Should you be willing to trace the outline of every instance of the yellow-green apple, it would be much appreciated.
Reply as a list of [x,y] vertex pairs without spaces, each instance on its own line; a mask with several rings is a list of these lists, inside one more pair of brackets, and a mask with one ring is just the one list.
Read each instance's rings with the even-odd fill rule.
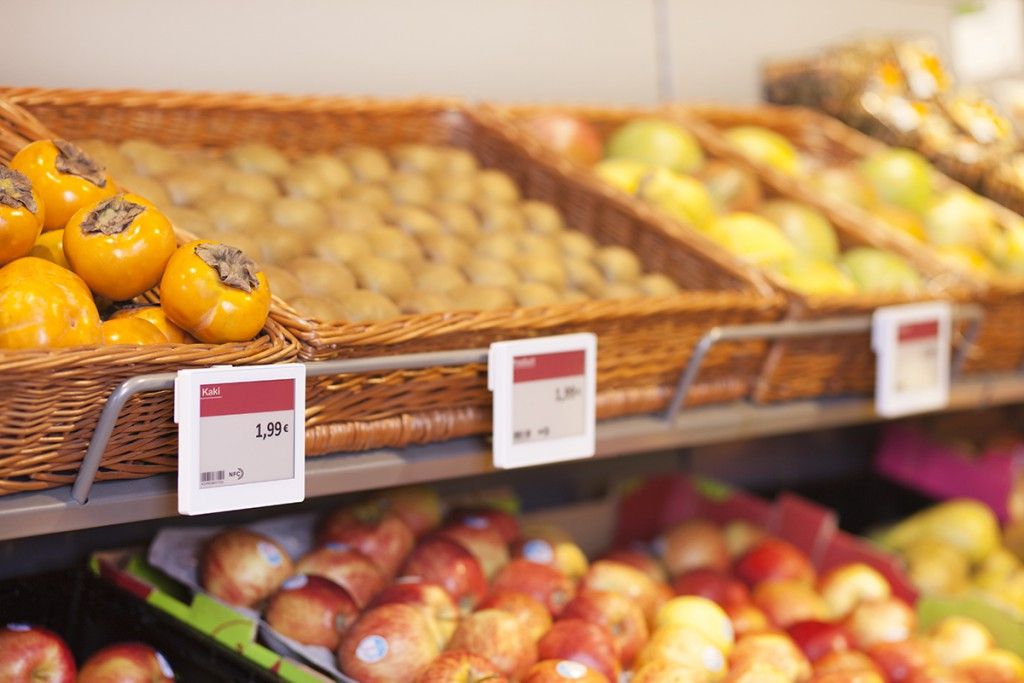
[[415,680],[440,653],[433,629],[421,611],[411,605],[393,603],[373,608],[363,614],[344,636],[337,652],[338,663],[342,672],[361,683],[385,683]]
[[888,683],[882,675],[876,671],[868,670],[857,670],[855,671],[846,671],[828,672],[814,675],[809,683]]
[[437,532],[438,537],[447,539],[460,545],[476,557],[487,578],[491,579],[510,559],[508,547],[501,533],[491,526],[487,518],[480,516],[469,516],[456,523],[450,523]]
[[612,683],[601,673],[579,662],[568,660],[552,660],[542,660],[534,665],[523,679],[521,683],[564,683],[569,680],[578,683]]
[[850,636],[841,625],[824,621],[812,620],[794,623],[787,628],[787,633],[809,660],[813,663],[832,653],[850,651],[853,647]]
[[739,638],[730,656],[730,666],[738,668],[752,662],[760,661],[773,666],[794,681],[803,681],[809,679],[813,668],[805,656],[787,635],[779,633],[756,633]]
[[914,633],[916,625],[916,615],[912,608],[903,601],[894,597],[884,599],[859,603],[843,622],[859,649],[865,649],[882,642],[894,642],[906,640]]
[[718,605],[709,599],[698,596],[677,596],[666,602],[659,610],[656,617],[656,628],[662,628],[668,626],[683,626],[697,630],[710,640],[726,656],[731,650],[735,641],[735,635],[731,620],[725,611]]
[[175,679],[174,673],[166,659],[157,651],[148,645],[138,642],[124,642],[107,646],[90,656],[83,665],[77,679],[77,683],[172,683]]
[[843,650],[841,651],[834,651],[823,656],[814,663],[814,676],[847,674],[867,672],[874,674],[884,682],[887,680],[881,668],[868,655],[856,650]]
[[931,166],[926,159],[917,152],[906,149],[885,149],[873,154],[862,163],[861,168],[862,175],[869,183],[873,192],[883,201],[920,213],[927,209],[932,200],[933,194]]
[[815,576],[815,570],[806,554],[791,543],[777,538],[763,538],[737,560],[734,569],[735,575],[750,586],[754,586],[766,580],[791,579],[813,583]]
[[673,121],[658,119],[636,119],[625,124],[613,132],[607,141],[605,150],[607,158],[616,159],[627,159],[652,165],[665,167],[681,173],[690,173],[699,169],[704,161],[702,150],[692,134]]
[[767,536],[767,532],[759,526],[745,520],[732,520],[724,525],[723,533],[730,556],[734,560],[745,554],[749,550]]
[[373,501],[333,511],[323,520],[318,531],[319,543],[334,542],[346,544],[362,553],[375,563],[386,577],[393,576],[415,544],[414,534],[397,514],[388,511],[384,506]]
[[915,673],[906,679],[907,683],[977,683],[964,674],[935,664]]
[[750,595],[746,585],[726,573],[714,569],[698,568],[687,572],[676,577],[672,583],[672,587],[677,595],[692,595],[704,597],[712,600],[727,609],[731,606],[737,606],[749,602]]
[[720,527],[712,522],[700,519],[692,519],[673,526],[664,532],[655,544],[661,559],[671,576],[677,576],[692,569],[703,568],[725,571],[730,567],[730,557],[724,535]]
[[572,581],[559,571],[547,565],[537,564],[524,559],[514,559],[505,566],[494,579],[491,587],[494,592],[504,591],[521,592],[534,598],[546,606],[552,616],[557,617],[575,594],[575,587]]
[[216,535],[205,544],[200,558],[199,573],[201,586],[211,595],[233,605],[251,607],[269,597],[287,577],[294,573],[291,559],[281,546],[269,537],[244,529],[230,529]]
[[866,651],[876,663],[891,683],[903,683],[910,680],[916,673],[921,672],[938,665],[933,656],[928,643],[924,639],[912,637],[903,641],[891,642],[881,642],[870,647]]
[[993,637],[986,627],[977,621],[968,617],[950,616],[939,621],[928,631],[928,639],[934,658],[943,666],[952,666],[975,655],[979,655],[995,646]]
[[617,681],[621,670],[616,645],[610,634],[602,626],[577,618],[570,618],[557,621],[538,643],[537,651],[540,659],[571,660],[585,665],[601,673],[610,681]]
[[418,577],[402,577],[379,593],[374,600],[374,606],[395,603],[403,603],[419,608],[437,628],[439,642],[442,647],[448,642],[458,624],[461,614],[457,604],[447,591],[438,584],[424,581]]
[[586,556],[580,547],[573,542],[560,539],[556,537],[545,537],[536,535],[524,536],[512,546],[512,556],[553,567],[572,580],[577,581],[585,574],[589,566]]
[[729,671],[722,683],[794,683],[795,679],[770,663],[755,661],[746,661],[740,664],[731,666]]
[[482,506],[480,507],[467,507],[454,510],[449,516],[449,523],[464,523],[467,518],[479,517],[485,519],[491,527],[498,531],[507,545],[512,543],[519,539],[521,532],[519,522],[515,516],[507,511],[495,508]]
[[601,139],[595,128],[589,123],[577,117],[557,112],[546,112],[537,114],[526,119],[524,125],[530,133],[546,146],[575,162],[588,166],[597,163],[602,158],[603,148]]
[[269,600],[263,616],[266,622],[279,633],[301,643],[326,647],[332,650],[336,649],[342,635],[359,616],[360,607],[344,588],[330,580],[320,576],[310,576],[299,574],[286,580],[278,591]]
[[61,637],[48,629],[35,625],[12,623],[0,630],[0,680],[16,683],[74,683],[76,676],[76,666],[71,652]]
[[731,621],[737,638],[750,634],[774,630],[767,617],[760,609],[749,603],[741,603],[724,607]]
[[550,628],[552,624],[552,617],[546,606],[535,598],[524,593],[505,590],[489,593],[489,595],[479,604],[478,609],[498,609],[508,612],[517,618],[523,626],[531,640],[538,641]]
[[704,184],[720,212],[747,211],[755,210],[762,202],[763,198],[760,184],[755,174],[734,164],[712,159],[701,169],[698,176]]
[[366,607],[372,600],[386,585],[386,579],[374,563],[364,555],[346,545],[331,542],[315,549],[300,559],[296,566],[296,572],[312,576],[321,576],[331,580],[345,589],[361,609]]
[[621,594],[607,591],[583,590],[571,601],[562,612],[561,618],[579,618],[602,626],[612,637],[618,649],[620,661],[627,668],[648,639],[649,633],[645,615],[636,603]]
[[656,661],[671,661],[683,668],[701,672],[707,680],[717,681],[723,677],[727,669],[725,656],[719,648],[700,631],[692,627],[671,625],[658,628],[652,634],[648,642],[639,652],[634,662],[635,668],[642,668]]
[[725,131],[725,137],[740,153],[751,160],[765,164],[787,175],[794,175],[800,172],[800,154],[788,139],[775,131],[763,127],[751,125],[744,125],[731,128]]
[[472,610],[485,594],[487,589],[487,582],[479,562],[471,553],[455,542],[441,538],[428,538],[420,543],[409,556],[402,572],[403,576],[416,576],[427,582],[439,584],[448,592],[464,612]]
[[824,620],[829,616],[827,605],[811,585],[801,580],[783,579],[763,581],[754,588],[752,598],[753,604],[763,611],[774,624],[784,629],[797,622],[813,620]]
[[611,560],[600,560],[593,563],[580,583],[580,589],[613,591],[619,593],[637,602],[643,611],[649,624],[653,623],[657,611],[666,599],[665,592],[660,589],[658,583],[649,578],[647,574],[631,566]]
[[396,514],[413,532],[417,538],[421,537],[439,526],[443,518],[443,504],[436,490],[425,486],[411,486],[381,492],[374,500],[378,502]]
[[427,666],[416,680],[420,683],[509,683],[509,679],[500,673],[488,660],[481,656],[463,651],[454,650],[445,652]]
[[485,609],[467,615],[462,619],[449,644],[450,649],[468,652],[482,656],[490,662],[504,675],[514,680],[522,678],[539,657],[536,642],[530,638],[520,621],[510,613],[496,609]]
[[629,683],[707,683],[708,676],[706,671],[681,665],[671,660],[654,660],[635,670]]
[[600,559],[615,561],[632,566],[642,571],[656,582],[667,582],[669,577],[663,564],[651,553],[643,549],[635,547],[624,547],[610,550],[603,555]]
[[891,594],[891,587],[887,579],[878,571],[865,563],[855,562],[838,566],[824,573],[818,580],[818,591],[828,605],[829,619],[842,619],[860,602],[888,598]]
[[1024,661],[1016,654],[1007,650],[994,648],[987,651],[960,661],[953,667],[954,671],[963,675],[974,683],[1019,683],[1024,680]]

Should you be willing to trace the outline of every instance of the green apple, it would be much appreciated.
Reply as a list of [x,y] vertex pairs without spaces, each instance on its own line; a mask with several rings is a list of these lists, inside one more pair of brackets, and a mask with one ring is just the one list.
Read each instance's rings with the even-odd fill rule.
[[714,221],[716,214],[713,200],[704,185],[693,177],[677,173],[665,168],[656,168],[640,181],[637,196],[654,205],[681,221],[700,230],[704,230]]
[[857,285],[860,291],[870,292],[916,293],[924,287],[921,277],[905,259],[891,252],[867,247],[857,247],[844,253],[840,260],[840,266]]
[[787,175],[796,175],[800,169],[800,155],[796,148],[783,136],[769,129],[756,126],[738,126],[725,131],[725,136],[729,141],[741,154],[754,161],[766,164]]
[[925,224],[928,242],[937,246],[958,246],[967,247],[984,253],[997,262],[1004,260],[1006,242],[992,209],[984,199],[969,191],[958,188],[944,193],[930,206],[925,215]]
[[884,149],[868,157],[861,165],[862,173],[875,193],[881,200],[922,214],[932,201],[932,168],[928,161],[920,154],[910,149]]
[[759,215],[745,212],[735,212],[719,218],[710,225],[708,235],[733,253],[759,265],[767,265],[778,264],[795,259],[799,254],[796,248],[774,223]]
[[804,204],[792,200],[774,199],[762,204],[759,213],[775,223],[789,239],[803,256],[814,260],[834,261],[838,254],[839,248],[837,236],[829,220],[818,211]]
[[641,178],[652,169],[651,165],[627,159],[607,159],[600,162],[593,167],[594,171],[601,179],[620,190],[629,194],[636,194]]
[[830,197],[862,207],[870,207],[876,204],[877,200],[871,187],[855,168],[843,167],[829,167],[816,172],[809,179],[814,189],[824,196]]
[[627,159],[655,166],[662,166],[680,173],[693,173],[704,163],[703,153],[694,136],[677,124],[670,121],[655,119],[638,119],[625,124],[616,130],[609,138],[606,145],[606,157],[613,159]]
[[802,257],[779,264],[775,269],[776,274],[782,278],[790,287],[802,293],[811,295],[850,294],[857,292],[857,285],[833,263],[829,261]]

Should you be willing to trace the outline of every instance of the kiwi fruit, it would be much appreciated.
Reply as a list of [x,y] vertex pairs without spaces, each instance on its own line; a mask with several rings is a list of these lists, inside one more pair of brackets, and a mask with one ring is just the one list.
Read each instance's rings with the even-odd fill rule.
[[301,295],[291,299],[286,299],[287,303],[301,315],[305,317],[327,322],[345,320],[345,310],[335,298],[331,297]]
[[450,309],[450,305],[447,298],[440,294],[421,291],[416,291],[408,294],[398,302],[398,307],[402,314],[425,314],[445,311]]
[[426,174],[435,172],[442,161],[442,156],[435,147],[423,144],[404,144],[392,148],[390,154],[394,166],[399,172]]
[[392,300],[379,292],[364,290],[360,289],[351,291],[339,297],[338,304],[341,309],[341,320],[352,322],[362,322],[392,319],[399,316],[401,312]]
[[380,293],[394,300],[399,300],[413,288],[413,280],[407,269],[401,264],[394,261],[376,257],[371,257],[355,262],[352,267],[361,288]]
[[234,170],[224,174],[221,185],[224,191],[235,195],[242,196],[263,204],[269,203],[281,196],[276,182],[270,177],[265,174]]
[[439,161],[435,170],[439,175],[452,176],[459,176],[470,175],[476,172],[478,168],[478,164],[476,158],[469,152],[463,149],[452,147],[443,147],[438,150]]
[[610,282],[605,287],[600,297],[602,299],[611,299],[616,300],[636,298],[640,296],[638,289],[630,284],[622,282]]
[[557,303],[560,301],[559,293],[549,285],[538,282],[525,282],[517,285],[512,289],[512,293],[515,298],[518,305],[525,307],[549,305]]
[[163,186],[159,181],[151,177],[139,175],[129,174],[118,178],[117,183],[123,189],[143,197],[162,210],[173,205],[171,200]]
[[545,236],[532,233],[521,233],[514,236],[518,253],[524,256],[541,256],[556,259],[560,258],[561,254],[558,244],[553,240]]
[[591,300],[591,297],[581,291],[573,289],[567,289],[562,294],[561,300],[566,303],[577,303]]
[[514,235],[499,233],[484,235],[476,243],[474,247],[474,253],[480,257],[505,261],[509,261],[515,258],[519,253],[517,241]]
[[473,252],[465,241],[455,236],[443,234],[423,235],[418,239],[425,255],[429,260],[440,263],[448,263],[458,267],[472,258]]
[[551,235],[562,231],[565,226],[561,215],[553,205],[539,200],[526,200],[520,204],[520,210],[528,230],[534,233],[546,235]]
[[374,256],[406,262],[415,262],[422,259],[423,255],[419,245],[414,238],[397,228],[387,226],[368,230],[364,234],[368,241]]
[[241,231],[261,227],[269,223],[270,218],[263,205],[248,198],[229,194],[218,194],[208,199],[199,207],[211,220],[215,229],[219,231]]
[[597,246],[593,239],[581,231],[575,230],[568,230],[558,234],[556,238],[560,245],[564,254],[570,256],[588,259],[592,257],[597,250]]
[[567,281],[567,276],[565,268],[560,260],[556,258],[527,256],[518,258],[516,264],[520,278],[525,282],[540,282],[548,285],[557,290],[561,290],[565,288]]
[[444,231],[450,234],[471,240],[476,238],[480,233],[479,220],[475,212],[466,205],[455,202],[441,201],[432,203],[428,208],[434,216],[438,218]]
[[381,214],[387,223],[401,229],[411,235],[418,236],[442,233],[442,226],[439,220],[426,210],[415,206],[398,206],[384,210]]
[[269,210],[272,221],[277,225],[283,228],[305,234],[310,234],[317,231],[328,224],[328,216],[326,210],[317,202],[308,198],[282,197],[273,201],[269,206]]
[[181,161],[177,155],[167,149],[149,141],[136,139],[131,139],[122,143],[118,149],[122,156],[130,162],[138,174],[145,175],[161,175],[171,172],[180,166]]
[[515,285],[519,279],[514,268],[502,261],[484,258],[474,258],[463,265],[463,271],[471,283],[476,285],[500,287],[510,287]]
[[661,274],[648,274],[641,277],[637,283],[637,287],[643,295],[655,297],[666,296],[671,296],[678,293],[680,289],[676,283],[666,276]]
[[434,189],[438,198],[445,201],[460,202],[469,202],[477,196],[477,185],[472,175],[458,176],[442,175],[434,178]]
[[517,202],[520,198],[519,190],[513,180],[504,172],[493,169],[488,169],[480,172],[476,177],[477,193],[479,197],[508,204]]
[[231,164],[241,170],[254,173],[260,173],[275,177],[282,177],[290,170],[291,165],[287,158],[278,150],[268,145],[260,143],[246,143],[227,150],[226,157]]
[[288,270],[279,266],[271,264],[262,265],[261,269],[267,279],[272,294],[283,300],[288,301],[298,297],[303,296],[303,289],[302,285],[296,277]]
[[255,235],[247,232],[229,232],[225,231],[213,236],[216,242],[234,247],[240,250],[245,254],[258,262],[266,262],[263,258],[263,245]]
[[516,206],[485,199],[474,202],[474,208],[477,213],[482,231],[487,232],[505,232],[512,233],[525,231],[525,221]]
[[455,288],[448,293],[448,297],[454,310],[465,310],[484,311],[510,308],[515,305],[515,300],[508,291],[501,287],[477,285],[468,285]]
[[342,189],[339,196],[343,198],[369,205],[381,210],[387,209],[393,205],[389,192],[385,187],[379,184],[369,183],[361,183],[352,185]]
[[274,227],[250,229],[249,233],[260,243],[259,257],[264,263],[282,264],[305,254],[306,250],[306,244],[303,236],[295,232],[284,230]]
[[354,146],[340,150],[339,155],[352,172],[356,180],[363,183],[369,183],[381,181],[388,177],[392,170],[387,156],[379,150],[371,147],[359,146]]
[[376,227],[382,227],[384,223],[380,211],[373,206],[349,199],[333,197],[327,200],[323,205],[329,216],[330,225],[340,230],[353,232],[357,232]]
[[[194,206],[221,189],[221,183],[213,179],[210,174],[191,167],[183,167],[164,175],[161,179],[165,190],[171,202],[177,206]],[[240,192],[240,196],[246,196]]]
[[132,162],[119,152],[116,146],[104,141],[95,139],[89,139],[76,143],[81,149],[103,167],[115,178],[135,172]]
[[216,230],[211,219],[198,210],[184,207],[169,207],[163,212],[174,228],[199,237],[210,237]]
[[583,292],[591,296],[598,296],[604,287],[604,280],[600,271],[588,260],[576,257],[568,257],[563,261],[566,274],[566,280],[569,287]]
[[415,273],[415,287],[417,291],[431,293],[443,294],[454,288],[468,284],[466,278],[459,269],[449,263],[427,263]]
[[594,256],[594,262],[603,273],[606,280],[613,282],[628,283],[635,282],[639,277],[642,271],[642,266],[637,256],[630,250],[620,246],[612,246],[601,247]]
[[317,239],[313,251],[319,257],[332,262],[345,265],[349,265],[360,259],[370,257],[373,253],[369,240],[360,233],[328,231]]
[[304,294],[312,296],[322,296],[335,295],[353,290],[356,285],[355,278],[350,270],[345,266],[314,257],[301,257],[288,261],[286,268],[295,274],[302,286]]
[[302,167],[297,167],[290,170],[279,179],[286,195],[293,197],[321,201],[335,193],[325,180],[313,169]]
[[317,153],[303,158],[296,163],[296,167],[314,173],[326,186],[332,194],[336,193],[354,182],[353,173],[341,159],[333,155],[322,153]]

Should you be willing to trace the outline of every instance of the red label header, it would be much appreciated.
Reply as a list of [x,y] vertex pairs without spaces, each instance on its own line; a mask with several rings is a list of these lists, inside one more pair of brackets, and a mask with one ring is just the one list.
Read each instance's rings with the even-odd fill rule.
[[199,385],[200,403],[200,417],[218,416],[293,410],[295,405],[294,386],[294,379],[272,380],[210,384]]
[[938,321],[928,321],[903,325],[899,327],[898,334],[898,341],[902,342],[918,340],[937,337],[939,329]]
[[513,382],[517,383],[583,375],[585,371],[585,350],[576,350],[536,355],[520,356],[514,357],[514,367]]

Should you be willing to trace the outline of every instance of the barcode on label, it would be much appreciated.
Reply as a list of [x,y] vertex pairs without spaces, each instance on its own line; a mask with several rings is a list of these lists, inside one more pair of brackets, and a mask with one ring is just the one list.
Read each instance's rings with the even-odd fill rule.
[[225,478],[225,470],[218,470],[214,471],[201,472],[200,479],[201,484],[211,483],[223,481]]

